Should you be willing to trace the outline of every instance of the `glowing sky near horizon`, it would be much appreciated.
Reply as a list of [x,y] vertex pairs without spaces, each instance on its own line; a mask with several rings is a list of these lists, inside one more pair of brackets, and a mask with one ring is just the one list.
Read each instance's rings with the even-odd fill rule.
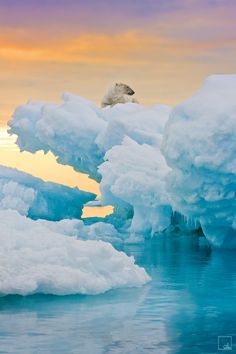
[[236,9],[236,0],[135,0],[131,1],[123,0],[116,1],[108,0],[40,0],[22,0],[0,0],[0,60],[1,68],[0,77],[2,85],[0,91],[0,123],[6,123],[15,106],[25,102],[30,98],[34,100],[59,100],[63,91],[71,91],[99,103],[105,88],[115,81],[125,81],[134,87],[140,101],[147,105],[160,102],[175,104],[191,95],[201,84],[207,75],[214,73],[225,73],[236,72],[236,23],[235,19]]
[[[133,87],[140,102],[147,106],[156,103],[176,104],[192,95],[201,85],[203,80],[210,74],[236,72],[236,0],[121,0],[117,1],[107,0],[23,0],[0,0],[0,83],[0,127],[5,127],[15,107],[31,99],[37,101],[59,101],[62,93],[68,91],[85,97],[99,104],[101,97],[108,86],[117,81],[125,81]],[[6,161],[6,149],[0,146],[0,154]],[[45,163],[45,174],[49,166]],[[16,153],[15,160],[20,159]]]

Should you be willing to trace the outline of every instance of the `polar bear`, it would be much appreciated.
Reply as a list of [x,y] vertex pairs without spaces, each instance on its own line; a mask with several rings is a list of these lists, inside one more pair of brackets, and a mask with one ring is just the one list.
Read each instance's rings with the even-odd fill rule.
[[103,107],[109,106],[113,106],[118,103],[127,103],[129,102],[138,103],[138,102],[135,98],[131,97],[136,92],[127,85],[122,83],[116,83],[108,89],[107,93],[104,96],[102,100],[101,105]]

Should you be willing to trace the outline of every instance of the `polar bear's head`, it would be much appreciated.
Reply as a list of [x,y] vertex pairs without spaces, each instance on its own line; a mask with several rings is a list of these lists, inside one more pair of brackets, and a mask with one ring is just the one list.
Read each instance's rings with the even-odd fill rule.
[[116,92],[118,92],[122,94],[133,95],[135,94],[135,91],[128,86],[127,84],[121,83],[117,83],[116,82],[115,87]]
[[109,106],[113,106],[119,103],[126,103],[130,102],[134,103],[138,103],[138,101],[133,97],[129,97],[134,95],[135,91],[130,87],[126,84],[122,83],[116,83],[108,89],[102,100],[101,105],[103,107]]

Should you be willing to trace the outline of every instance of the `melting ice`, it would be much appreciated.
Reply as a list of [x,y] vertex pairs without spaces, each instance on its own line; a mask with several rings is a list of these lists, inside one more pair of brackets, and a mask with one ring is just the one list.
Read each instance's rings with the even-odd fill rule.
[[[161,232],[171,232],[175,227],[190,232],[200,230],[214,247],[236,247],[236,193],[236,75],[216,75],[208,78],[201,89],[189,100],[173,108],[160,104],[147,108],[135,103],[120,104],[106,108],[99,108],[87,100],[68,93],[63,94],[63,104],[54,104],[29,102],[16,110],[9,124],[10,132],[17,135],[17,143],[21,149],[33,152],[40,150],[53,152],[60,163],[71,165],[76,170],[87,173],[93,178],[100,182],[102,195],[100,203],[104,205],[110,204],[114,205],[114,214],[99,222],[86,225],[80,220],[83,205],[94,199],[93,195],[69,188],[43,182],[23,173],[2,168],[0,170],[0,202],[1,218],[11,209],[18,211],[22,215],[10,214],[28,225],[27,235],[14,229],[14,242],[19,238],[30,244],[31,250],[35,250],[30,230],[40,224],[42,220],[35,222],[25,218],[53,220],[43,235],[54,251],[55,233],[52,238],[50,232],[59,233],[64,221],[67,231],[58,240],[64,250],[70,248],[72,242],[80,259],[80,242],[91,242],[71,239],[64,235],[72,234],[77,237],[99,239],[104,237],[108,241],[120,238],[149,237]],[[100,263],[105,283],[94,289],[88,285],[84,291],[72,281],[72,287],[64,285],[60,277],[48,282],[32,272],[35,285],[21,292],[44,291],[59,293],[81,292],[94,293],[119,286],[144,284],[148,279],[144,271],[136,266],[123,254],[115,253],[123,265],[115,267],[111,256],[109,265],[103,267],[102,255],[96,266]],[[93,240],[85,257],[87,264],[93,262],[93,247],[98,252],[107,247],[112,255],[116,251],[105,245]],[[82,260],[77,260],[74,251],[72,264],[67,253],[56,266],[63,266],[70,264],[68,271],[73,273],[75,267],[81,268]],[[41,251],[52,267],[54,256],[43,247]],[[6,250],[14,253],[14,248],[7,246],[7,231],[1,243],[6,243]],[[126,278],[123,267],[126,261],[129,266],[129,273]],[[86,276],[89,284],[94,275],[89,269]],[[12,264],[8,264],[7,268],[13,275]],[[104,270],[107,266],[111,270],[104,275]],[[41,230],[36,239],[40,244]],[[59,282],[57,288],[52,285],[53,281]],[[31,268],[28,262],[27,271]],[[55,220],[62,220],[58,224]]]

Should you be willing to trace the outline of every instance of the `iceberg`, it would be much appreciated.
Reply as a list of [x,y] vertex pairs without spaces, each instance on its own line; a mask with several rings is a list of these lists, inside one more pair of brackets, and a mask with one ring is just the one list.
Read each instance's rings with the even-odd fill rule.
[[[47,227],[56,232],[62,232],[66,235],[75,236],[80,239],[100,240],[109,241],[115,243],[120,243],[124,237],[115,228],[109,221],[98,217],[96,221],[88,219],[81,220],[83,206],[96,197],[94,194],[81,191],[77,188],[72,188],[54,183],[50,182],[46,182],[16,169],[3,166],[0,166],[0,210],[15,210],[20,214],[28,217],[34,220],[41,219],[45,220]],[[46,223],[46,221],[61,221],[53,223]]]
[[110,108],[102,109],[100,114],[107,122],[106,128],[102,130],[97,137],[96,141],[100,149],[105,152],[112,148],[114,146],[122,144],[124,138],[128,137],[140,144],[146,144],[160,147],[163,133],[165,125],[169,117],[170,111],[170,107],[163,105],[156,105],[149,108],[144,108],[143,106],[136,104],[128,103],[126,104],[118,104]]
[[[97,107],[92,103],[82,98],[67,93],[63,95],[64,104],[58,105],[28,102],[27,104],[17,108],[9,124],[10,128],[9,133],[17,135],[17,143],[21,149],[33,152],[40,150],[51,151],[56,155],[60,163],[69,164],[76,170],[87,173],[93,178],[101,182],[102,197],[101,205],[114,205],[114,214],[107,218],[107,222],[113,223],[116,228],[124,230],[131,226],[132,232],[137,232],[153,234],[166,228],[170,223],[171,208],[168,204],[168,198],[165,192],[165,181],[168,168],[160,151],[163,132],[170,113],[170,107],[163,105],[156,105],[147,109],[141,105],[132,103],[120,104],[103,109]],[[147,184],[145,168],[150,172]],[[124,187],[122,192],[122,183],[126,188],[126,194],[124,199]],[[140,189],[144,194],[144,198],[140,198]],[[116,187],[112,184],[116,178]],[[145,216],[141,222],[140,215]],[[134,163],[130,164],[132,158]]]
[[164,136],[162,150],[167,162],[171,169],[168,176],[167,189],[173,209],[178,211],[185,216],[199,221],[206,237],[212,244],[218,247],[236,247],[236,157],[236,75],[215,75],[208,78],[202,88],[190,99],[174,108],[167,124]]
[[28,151],[33,153],[39,150],[46,152],[51,151],[56,156],[59,163],[73,166],[77,170],[89,174],[92,178],[99,179],[97,172],[97,166],[102,162],[103,156],[95,141],[98,134],[107,123],[97,115],[95,107],[84,99],[67,94],[63,94],[64,103],[60,106],[55,104],[41,103],[35,103],[30,101],[26,104],[17,108],[12,119],[8,124],[11,128],[10,132],[18,135],[17,143],[20,149]]
[[170,111],[169,107],[162,105],[157,105],[146,110],[142,105],[132,103],[115,105],[114,107],[102,109],[97,107],[91,102],[80,97],[67,93],[62,96],[63,104],[36,103],[31,101],[17,108],[12,118],[8,123],[10,128],[8,133],[17,135],[17,143],[21,151],[28,151],[33,153],[40,150],[46,152],[50,151],[56,156],[59,163],[70,165],[76,170],[89,174],[90,177],[100,181],[101,177],[98,171],[98,167],[103,161],[106,151],[113,146],[122,142],[123,138],[127,135],[139,142],[160,143],[161,136]]
[[147,144],[139,144],[132,139],[126,137],[123,141],[122,145],[115,146],[106,153],[105,157],[105,161],[99,168],[102,178],[100,186],[104,203],[109,203],[113,205],[120,205],[124,202],[133,207],[133,216],[130,228],[130,232],[152,235],[156,232],[160,232],[166,229],[170,224],[172,211],[166,191],[165,182],[169,169],[162,154],[158,148]]
[[95,194],[81,191],[77,188],[72,188],[54,183],[50,182],[46,182],[29,174],[17,170],[17,169],[1,166],[0,167],[0,209],[10,209],[18,211],[21,215],[25,215],[33,219],[44,219],[56,221],[69,218],[70,219],[74,218],[79,219],[81,218],[83,206],[88,202],[96,198]]
[[[113,224],[107,227],[108,237],[112,233],[118,238],[125,233],[135,240],[135,235],[149,237],[159,232],[170,232],[176,228],[190,232],[202,230],[207,239],[216,247],[236,247],[236,222],[235,218],[236,206],[236,147],[235,143],[236,129],[236,75],[216,75],[208,78],[202,88],[190,99],[172,109],[160,104],[147,108],[135,103],[119,104],[112,107],[98,108],[92,102],[68,93],[63,94],[63,104],[35,103],[31,101],[17,109],[9,123],[10,133],[17,135],[17,143],[21,149],[33,152],[40,150],[52,151],[60,163],[71,165],[76,170],[87,173],[93,178],[100,182],[101,194],[100,205],[114,205],[114,213],[103,220],[107,223]],[[96,238],[95,233],[105,227],[103,223],[98,226],[85,230],[85,234]],[[113,225],[119,234],[108,228]]]
[[12,294],[27,295],[38,293],[59,295],[80,294],[99,294],[114,288],[127,287],[136,287],[147,283],[150,279],[144,269],[135,265],[133,257],[128,257],[125,253],[116,251],[110,243],[106,243],[102,241],[84,241],[64,235],[65,229],[62,227],[58,228],[57,232],[52,230],[58,222],[52,222],[41,220],[34,221],[12,210],[0,210],[1,227],[0,240],[1,244],[0,253],[0,296]]

